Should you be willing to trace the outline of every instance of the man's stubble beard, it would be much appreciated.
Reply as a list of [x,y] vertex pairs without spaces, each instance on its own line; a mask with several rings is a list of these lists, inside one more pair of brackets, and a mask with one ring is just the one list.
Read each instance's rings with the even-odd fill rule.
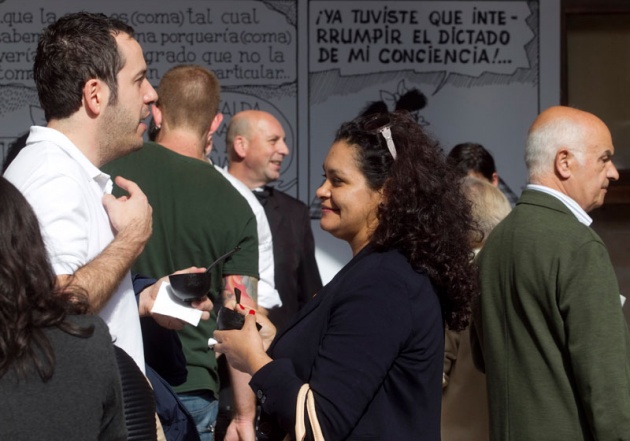
[[118,106],[109,106],[103,116],[99,130],[99,138],[100,142],[99,151],[99,156],[103,165],[121,157],[125,156],[141,148],[143,144],[143,139],[137,135],[138,129],[139,119],[132,116],[129,111]]

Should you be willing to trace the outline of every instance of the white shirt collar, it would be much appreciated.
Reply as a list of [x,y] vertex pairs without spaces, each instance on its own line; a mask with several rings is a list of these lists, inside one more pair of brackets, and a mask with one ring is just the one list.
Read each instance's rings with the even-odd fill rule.
[[67,136],[55,129],[39,126],[32,126],[27,140],[27,144],[43,141],[55,144],[76,161],[83,168],[90,178],[94,180],[103,190],[104,192],[111,193],[113,185],[112,181],[109,175],[103,172],[90,161],[73,143]]
[[528,184],[525,188],[538,191],[545,193],[554,197],[561,201],[576,217],[578,220],[580,222],[587,226],[590,226],[592,222],[592,218],[581,208],[577,202],[565,194],[560,192],[556,190],[545,186],[534,184]]

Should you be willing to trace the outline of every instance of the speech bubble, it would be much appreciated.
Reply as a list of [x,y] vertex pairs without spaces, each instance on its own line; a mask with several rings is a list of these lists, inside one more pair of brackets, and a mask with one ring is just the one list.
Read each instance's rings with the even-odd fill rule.
[[526,22],[531,13],[526,1],[497,2],[493,1],[475,1],[360,2],[319,1],[310,3],[309,58],[311,73],[335,69],[345,76],[406,70],[412,70],[418,73],[443,73],[444,77],[438,90],[452,73],[474,77],[487,73],[513,75],[517,69],[530,67],[525,45],[536,35]]
[[[145,58],[149,69],[157,69],[156,81],[172,65],[185,63],[202,65],[213,71],[223,86],[238,85],[279,85],[296,80],[296,56],[297,48],[296,28],[282,13],[269,8],[257,1],[213,1],[205,4],[186,2],[176,10],[170,5],[162,11],[151,8],[152,13],[134,11],[129,19],[137,28],[136,37],[143,47]],[[164,17],[171,17],[168,26],[160,24]]]
[[87,4],[80,0],[67,0],[61,4],[52,4],[47,0],[30,0],[27,4],[15,2],[11,10],[0,13],[0,24],[9,24],[6,30],[0,32],[2,47],[0,59],[0,84],[19,81],[25,84],[32,84],[32,76],[26,77],[32,70],[35,51],[39,35],[43,28],[71,10],[84,10],[104,13],[131,25],[143,50],[147,64],[147,78],[156,85],[168,69],[177,64],[198,64],[214,71],[223,86],[242,85],[281,85],[296,81],[297,66],[296,8],[274,9],[262,2],[253,0],[219,1],[179,0],[175,2],[162,2],[114,0],[104,3]]

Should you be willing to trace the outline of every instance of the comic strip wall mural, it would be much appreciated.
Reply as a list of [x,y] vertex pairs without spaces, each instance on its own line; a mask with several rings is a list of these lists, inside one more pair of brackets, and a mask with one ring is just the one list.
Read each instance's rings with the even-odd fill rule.
[[323,279],[328,280],[350,255],[345,245],[321,232],[317,224],[318,204],[314,194],[321,181],[321,166],[336,128],[376,101],[390,109],[403,105],[437,138],[446,152],[457,143],[469,141],[483,144],[494,156],[501,179],[518,195],[527,181],[522,151],[527,128],[539,111],[560,101],[560,0],[454,1],[294,0],[110,0],[106,2],[90,0],[0,0],[0,159],[5,156],[8,144],[35,124],[45,125],[31,73],[37,40],[41,29],[68,11],[88,10],[116,16],[134,27],[148,65],[148,78],[156,87],[164,72],[178,63],[200,64],[214,71],[221,83],[224,121],[214,139],[213,162],[224,165],[226,158],[224,139],[226,125],[234,113],[249,108],[270,111],[284,125],[291,154],[284,163],[278,187],[305,202],[311,209]]

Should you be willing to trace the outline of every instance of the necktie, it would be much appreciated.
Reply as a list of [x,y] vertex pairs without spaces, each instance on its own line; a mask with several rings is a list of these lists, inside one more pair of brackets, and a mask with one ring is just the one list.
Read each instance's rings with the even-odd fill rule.
[[272,188],[268,186],[263,186],[265,187],[258,188],[253,190],[254,195],[255,195],[261,204],[261,205],[265,206],[269,197],[272,193],[273,189]]

